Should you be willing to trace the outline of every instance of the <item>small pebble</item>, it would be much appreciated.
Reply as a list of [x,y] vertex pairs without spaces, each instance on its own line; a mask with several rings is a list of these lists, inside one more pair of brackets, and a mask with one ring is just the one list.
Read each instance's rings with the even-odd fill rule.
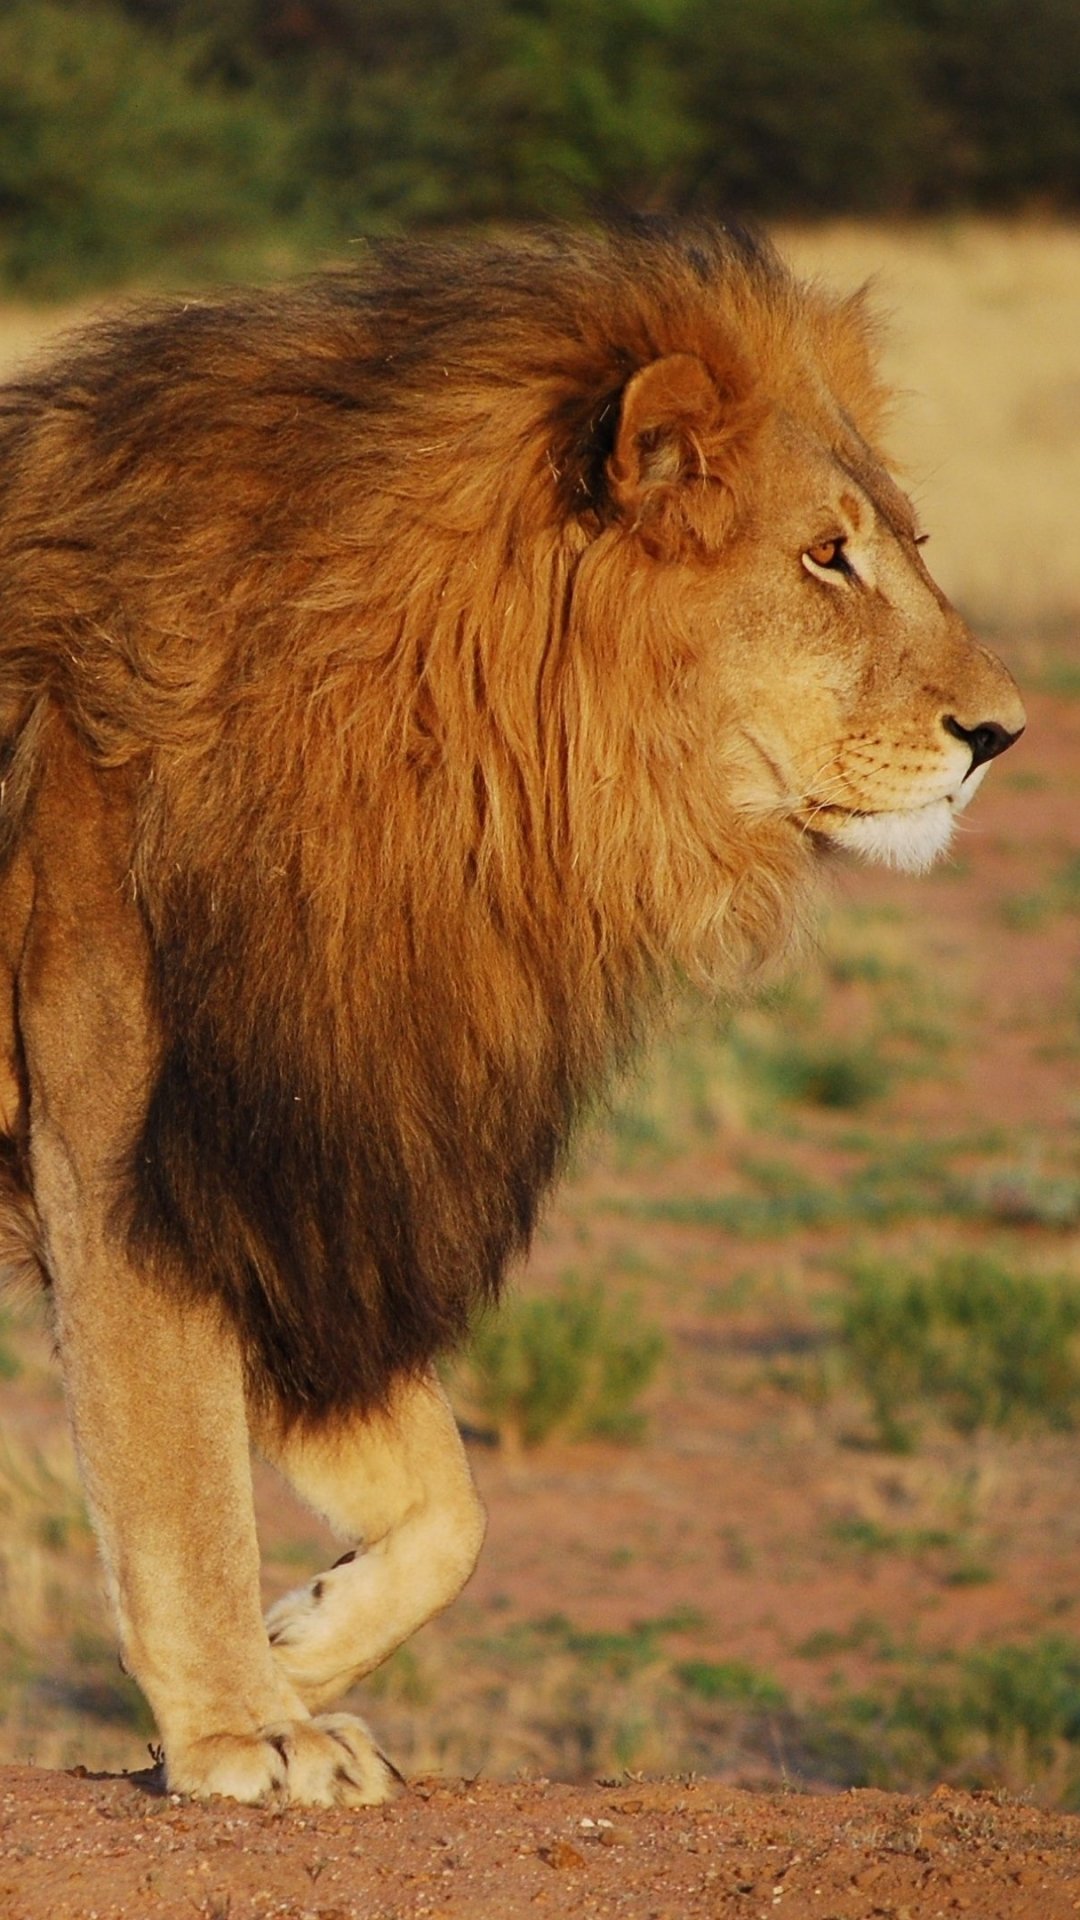
[[540,1856],[549,1866],[559,1869],[579,1868],[586,1865],[585,1857],[578,1848],[566,1841],[561,1839],[539,1849]]
[[604,1825],[599,1836],[601,1844],[608,1846],[625,1846],[634,1844],[636,1836],[632,1828],[625,1824],[613,1824]]

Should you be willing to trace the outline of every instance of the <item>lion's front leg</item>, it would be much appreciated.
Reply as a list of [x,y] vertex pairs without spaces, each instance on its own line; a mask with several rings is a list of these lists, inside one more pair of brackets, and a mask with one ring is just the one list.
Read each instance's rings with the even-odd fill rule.
[[78,1251],[53,1234],[59,1335],[79,1459],[106,1569],[126,1665],[146,1693],[162,1736],[169,1788],[200,1796],[224,1794],[252,1803],[370,1804],[386,1798],[393,1779],[360,1720],[343,1714],[314,1720],[273,1657],[261,1615],[258,1560],[241,1373],[235,1342],[216,1310],[176,1304],[103,1247],[87,1249],[84,1224]]
[[123,878],[124,821],[113,824],[97,785],[76,762],[66,789],[47,783],[38,805],[38,832],[60,855],[42,861],[20,973],[18,998],[32,1189],[54,1295],[57,1331],[78,1455],[128,1666],[151,1703],[162,1736],[169,1787],[199,1795],[225,1794],[244,1800],[357,1805],[385,1799],[392,1777],[359,1720],[343,1715],[314,1720],[272,1655],[260,1608],[259,1573],[241,1362],[237,1341],[222,1309],[194,1297],[179,1275],[140,1273],[130,1259],[119,1213],[119,1176],[152,1075],[144,937]]
[[457,1595],[472,1571],[484,1536],[484,1516],[450,1407],[434,1375],[399,1382],[385,1411],[336,1419],[314,1430],[275,1431],[265,1420],[257,1426],[256,1442],[302,1496],[351,1547],[336,1564],[271,1607],[266,1621],[280,1670],[310,1708],[323,1707],[376,1666]]

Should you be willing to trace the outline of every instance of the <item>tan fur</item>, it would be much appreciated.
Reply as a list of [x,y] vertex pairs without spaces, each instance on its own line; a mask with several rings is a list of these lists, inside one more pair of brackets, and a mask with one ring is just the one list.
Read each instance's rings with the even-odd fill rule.
[[[432,1364],[524,1245],[579,1108],[628,1049],[678,971],[732,986],[791,938],[822,855],[838,846],[915,867],[939,854],[982,766],[1024,722],[1010,677],[970,636],[922,567],[911,509],[876,451],[885,406],[864,305],[796,286],[769,252],[725,231],[636,227],[456,251],[405,249],[297,291],[147,312],[93,333],[0,400],[0,1121],[0,1251],[51,1283],[76,1439],[127,1659],[153,1705],[176,1789],[323,1804],[381,1798],[390,1776],[360,1721],[319,1711],[457,1593],[478,1553],[483,1515]],[[248,1433],[357,1550],[260,1620]]]

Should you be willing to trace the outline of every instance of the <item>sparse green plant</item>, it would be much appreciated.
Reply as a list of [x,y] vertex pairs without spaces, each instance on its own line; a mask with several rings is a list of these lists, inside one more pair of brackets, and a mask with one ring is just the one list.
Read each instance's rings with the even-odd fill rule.
[[944,1528],[919,1528],[891,1529],[868,1517],[856,1516],[835,1521],[830,1529],[831,1537],[840,1544],[867,1553],[882,1553],[887,1552],[916,1553],[951,1547],[956,1544],[956,1534]]
[[954,1565],[946,1569],[941,1576],[944,1586],[956,1588],[981,1586],[991,1583],[996,1578],[994,1569],[989,1563],[970,1554],[964,1554]]
[[829,952],[828,971],[831,979],[839,986],[860,983],[876,986],[897,975],[900,969],[881,952],[872,947],[848,945]]
[[563,1615],[555,1615],[536,1623],[536,1631],[548,1645],[561,1648],[581,1661],[587,1668],[601,1670],[616,1678],[625,1679],[654,1664],[661,1658],[661,1635],[668,1630],[664,1620],[647,1620],[636,1622],[626,1631],[575,1628]]
[[828,913],[822,930],[821,959],[825,979],[834,985],[909,986],[913,978],[911,947],[907,929],[892,916],[878,909],[870,911],[850,905]]
[[1067,1231],[1080,1223],[1080,1178],[1066,1174],[1047,1173],[1035,1163],[996,1167],[972,1180],[968,1189],[971,1210],[991,1220],[1011,1225],[1031,1225]]
[[868,1041],[816,1040],[787,1036],[759,1054],[757,1068],[759,1076],[778,1098],[823,1109],[856,1110],[879,1098],[888,1089],[892,1076],[890,1067],[876,1047]]
[[98,1722],[130,1730],[147,1740],[155,1732],[155,1722],[147,1702],[136,1686],[118,1668],[115,1642],[110,1635],[81,1621],[73,1628],[68,1641],[69,1659],[75,1674],[61,1681],[59,1691],[69,1708]]
[[1014,792],[1025,793],[1045,791],[1050,784],[1049,777],[1037,769],[1021,767],[1015,770],[1004,770],[1002,777],[1005,786]]
[[909,1676],[897,1690],[883,1697],[855,1695],[824,1717],[863,1735],[867,1782],[882,1785],[920,1784],[943,1776],[973,1787],[1022,1784],[1028,1789],[1048,1778],[1056,1799],[1075,1806],[1080,1790],[1080,1644],[1049,1634],[1029,1644],[1010,1644],[971,1652],[958,1661],[933,1664]]
[[1055,877],[1055,886],[1064,909],[1073,912],[1080,910],[1080,854],[1073,853],[1067,856],[1061,864]]
[[[104,1626],[93,1541],[66,1435],[45,1449],[6,1432],[0,1436],[0,1583],[8,1629],[0,1639],[0,1713],[4,1721],[4,1757],[66,1765],[79,1756],[79,1724],[93,1718],[102,1736],[102,1749],[118,1764],[136,1764],[153,1723],[138,1689],[118,1672],[115,1645]],[[59,1659],[62,1677],[58,1682],[53,1671]]]
[[832,1538],[839,1546],[861,1555],[897,1554],[931,1566],[943,1585],[951,1587],[973,1586],[987,1583],[995,1577],[993,1567],[976,1552],[976,1543],[963,1531],[937,1526],[889,1528],[868,1517],[857,1516],[835,1522],[829,1530]]
[[425,1707],[430,1704],[434,1691],[434,1684],[421,1655],[414,1646],[406,1645],[399,1648],[373,1673],[365,1680],[365,1690],[379,1700],[390,1700],[411,1708]]
[[569,1276],[552,1295],[513,1298],[480,1320],[458,1376],[468,1407],[496,1431],[501,1444],[510,1448],[533,1447],[552,1437],[634,1439],[641,1434],[644,1418],[636,1403],[654,1376],[664,1350],[662,1334],[644,1321],[632,1297],[608,1300],[600,1283],[587,1285]]
[[1080,698],[1080,662],[1068,655],[1055,654],[1044,661],[1035,673],[1034,682],[1038,689],[1059,699],[1069,699]]
[[882,1621],[871,1615],[863,1614],[854,1619],[846,1629],[823,1628],[816,1631],[797,1644],[793,1650],[800,1658],[811,1660],[833,1658],[839,1654],[855,1651],[869,1653],[877,1660],[886,1661],[896,1659],[897,1649],[894,1637]]
[[1000,903],[999,912],[1002,923],[1010,930],[1022,932],[1038,930],[1052,918],[1057,909],[1052,892],[1048,888],[1040,891],[1029,892],[1005,897]]
[[75,1536],[89,1541],[90,1527],[70,1456],[66,1449],[59,1462],[53,1461],[39,1448],[7,1434],[0,1434],[0,1513],[4,1520],[5,1543],[16,1553],[16,1542],[26,1546],[32,1543],[52,1551],[64,1551]]
[[724,1017],[690,996],[662,1042],[649,1055],[642,1069],[623,1084],[600,1130],[601,1147],[620,1168],[675,1158],[692,1146],[709,1142],[719,1133],[741,1130],[746,1123],[774,1117],[777,1106],[857,1112],[889,1091],[898,1068],[896,1041],[922,1040],[923,1031],[909,1032],[911,983],[902,1009],[889,1001],[885,1027],[869,1026],[864,1012],[852,1032],[830,1033],[823,1027],[826,988],[830,980],[858,978],[879,985],[891,975],[896,983],[906,980],[906,971],[864,941],[836,959],[822,962],[820,989],[776,988],[752,1007]]
[[845,1178],[824,1183],[811,1178],[795,1160],[742,1154],[735,1164],[749,1191],[668,1195],[629,1200],[619,1196],[608,1203],[612,1210],[635,1218],[723,1232],[743,1239],[770,1238],[801,1230],[884,1225],[914,1217],[924,1219],[956,1210],[964,1204],[964,1192],[949,1166],[950,1150],[942,1141],[895,1141],[886,1152],[877,1151]]
[[640,1071],[626,1079],[604,1120],[601,1143],[619,1168],[678,1158],[693,1146],[710,1143],[719,1133],[738,1129],[763,1106],[772,1107],[778,1097],[765,1064],[778,1041],[778,1023],[799,1028],[813,1017],[791,989],[776,989],[752,1009],[726,1016],[691,994],[673,1018],[669,1030],[647,1056]]
[[1007,897],[1001,902],[1000,913],[1004,924],[1013,930],[1028,931],[1038,929],[1061,913],[1075,914],[1080,910],[1080,855],[1070,854],[1062,860],[1042,888],[1033,892]]
[[1080,1287],[1067,1277],[1012,1270],[985,1254],[945,1256],[929,1271],[918,1273],[883,1262],[865,1262],[853,1269],[839,1308],[838,1333],[848,1371],[869,1398],[881,1443],[901,1451],[912,1445],[920,1414],[931,1410],[957,1431],[1072,1428],[1080,1414]]
[[712,1662],[692,1659],[678,1664],[675,1669],[676,1677],[687,1691],[698,1698],[711,1703],[725,1702],[757,1707],[783,1707],[787,1700],[786,1692],[772,1677],[741,1661]]

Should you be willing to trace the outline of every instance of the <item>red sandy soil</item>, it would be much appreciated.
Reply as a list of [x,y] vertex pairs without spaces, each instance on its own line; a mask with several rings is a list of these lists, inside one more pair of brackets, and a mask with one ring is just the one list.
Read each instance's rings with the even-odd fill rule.
[[201,1807],[152,1792],[147,1776],[94,1776],[9,1768],[0,1771],[0,1911],[6,1920],[193,1920],[491,1920],[532,1920],[536,1915],[626,1916],[638,1920],[754,1920],[777,1913],[787,1920],[930,1920],[930,1916],[968,1914],[976,1920],[1053,1920],[1080,1912],[1080,1831],[1076,1822],[991,1795],[939,1790],[919,1799],[866,1790],[833,1795],[751,1794],[702,1780],[578,1788],[538,1781],[521,1784],[415,1782],[393,1806],[368,1812],[270,1813],[221,1802]]

